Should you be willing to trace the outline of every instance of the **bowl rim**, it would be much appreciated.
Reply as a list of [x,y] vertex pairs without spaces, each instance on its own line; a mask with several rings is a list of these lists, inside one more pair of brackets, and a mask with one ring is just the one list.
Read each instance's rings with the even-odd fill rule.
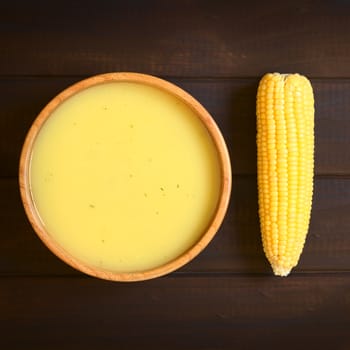
[[[19,185],[22,202],[27,216],[35,232],[48,249],[58,257],[73,268],[91,276],[107,280],[126,282],[147,280],[162,276],[181,268],[199,254],[210,242],[218,231],[226,214],[230,198],[232,177],[229,153],[223,137],[219,128],[207,110],[192,96],[181,88],[168,81],[151,75],[131,72],[113,72],[96,75],[74,83],[55,96],[41,111],[34,120],[26,136],[21,152],[19,166]],[[32,150],[35,140],[45,122],[60,104],[72,96],[89,87],[110,82],[126,82],[146,84],[162,90],[178,98],[193,110],[205,126],[215,145],[218,154],[221,173],[221,188],[217,207],[207,228],[198,241],[182,254],[176,258],[158,267],[138,272],[114,272],[86,264],[64,250],[45,229],[32,196],[30,181],[30,165]]]

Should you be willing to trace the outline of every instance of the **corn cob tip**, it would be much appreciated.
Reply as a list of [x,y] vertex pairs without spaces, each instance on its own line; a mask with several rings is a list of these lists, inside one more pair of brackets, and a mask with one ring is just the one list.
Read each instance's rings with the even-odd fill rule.
[[284,277],[288,276],[292,269],[293,268],[287,268],[282,266],[276,265],[272,265],[272,267],[273,271],[276,276],[280,276]]

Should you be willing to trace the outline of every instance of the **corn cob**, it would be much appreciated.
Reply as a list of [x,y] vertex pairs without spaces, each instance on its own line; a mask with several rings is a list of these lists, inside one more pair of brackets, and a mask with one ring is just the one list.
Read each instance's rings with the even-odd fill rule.
[[260,223],[264,252],[271,265],[275,275],[286,276],[290,273],[291,269],[296,266],[303,249],[309,225],[312,204],[313,184],[314,152],[314,102],[312,86],[307,78],[298,74],[290,74],[268,73],[260,81],[257,94],[257,151],[259,210]]

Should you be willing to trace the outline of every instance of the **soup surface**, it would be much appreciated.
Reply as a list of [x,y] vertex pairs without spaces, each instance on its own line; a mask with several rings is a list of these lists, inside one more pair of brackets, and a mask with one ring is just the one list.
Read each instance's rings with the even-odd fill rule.
[[221,187],[218,155],[212,139],[201,121],[189,107],[177,98],[164,91],[141,83],[109,82],[90,87],[72,96],[54,110],[39,132],[33,147],[30,170],[30,182],[33,199],[42,222],[46,229],[58,244],[71,255],[89,265],[117,272],[135,272],[157,267],[176,258],[196,243],[208,226],[217,206]]

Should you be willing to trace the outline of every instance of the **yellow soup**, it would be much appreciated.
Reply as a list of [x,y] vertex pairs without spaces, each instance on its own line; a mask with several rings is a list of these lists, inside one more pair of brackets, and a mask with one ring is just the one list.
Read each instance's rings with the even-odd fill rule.
[[178,257],[196,243],[209,225],[218,203],[221,185],[218,155],[211,137],[198,117],[187,105],[165,91],[141,83],[109,82],[90,87],[72,96],[55,109],[38,134],[33,147],[30,170],[30,182],[33,199],[43,224],[48,232],[62,248],[77,259],[91,266],[117,272],[135,272],[157,267]]

